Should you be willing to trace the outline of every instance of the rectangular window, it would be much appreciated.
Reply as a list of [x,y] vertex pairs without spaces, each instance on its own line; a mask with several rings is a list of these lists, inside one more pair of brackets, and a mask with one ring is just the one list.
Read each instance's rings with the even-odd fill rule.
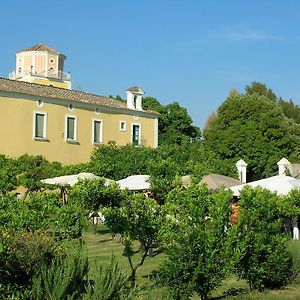
[[140,125],[133,125],[132,130],[132,144],[135,145],[139,145],[140,143]]
[[102,139],[102,120],[93,119],[93,138],[92,140],[94,144],[98,144],[103,142]]
[[33,135],[34,139],[46,139],[47,137],[47,114],[42,112],[34,112],[34,130]]
[[126,122],[124,121],[120,121],[120,131],[126,131]]
[[66,125],[65,131],[66,141],[77,141],[77,117],[75,116],[66,116],[66,122],[65,127]]

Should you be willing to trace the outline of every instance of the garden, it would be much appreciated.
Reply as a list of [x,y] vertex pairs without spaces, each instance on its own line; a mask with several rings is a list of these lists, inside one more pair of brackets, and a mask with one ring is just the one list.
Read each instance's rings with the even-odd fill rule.
[[[193,183],[184,188],[176,175],[165,194],[164,203],[142,193],[132,193],[127,190],[120,190],[116,184],[105,185],[104,179],[84,180],[68,188],[68,204],[62,204],[60,190],[47,185],[39,191],[30,191],[24,200],[8,193],[2,195],[0,206],[0,292],[2,299],[196,299],[229,299],[233,298],[250,299],[284,299],[292,299],[300,288],[298,275],[300,243],[292,240],[285,230],[284,219],[298,215],[300,194],[296,189],[289,196],[281,197],[266,190],[246,188],[241,195],[238,222],[234,225],[231,221],[232,192],[223,189],[212,194],[206,187]],[[93,212],[101,212],[105,220],[100,224],[95,224],[88,218]]]

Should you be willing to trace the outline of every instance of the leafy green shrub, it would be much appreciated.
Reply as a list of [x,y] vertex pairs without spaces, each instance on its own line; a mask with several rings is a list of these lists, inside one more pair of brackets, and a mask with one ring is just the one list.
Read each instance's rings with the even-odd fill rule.
[[57,197],[55,194],[47,195],[41,193],[37,194],[33,194],[25,200],[21,200],[14,197],[10,197],[6,196],[1,198],[0,205],[0,227],[6,228],[10,228],[14,230],[21,230],[26,229],[27,231],[31,231],[48,228],[50,220],[49,217],[56,209]]
[[127,194],[126,191],[120,190],[116,184],[111,184],[105,187],[105,182],[103,178],[91,180],[85,180],[78,183],[71,189],[69,193],[69,197],[70,201],[75,202],[79,205],[90,211],[98,211],[102,207],[119,207],[124,199],[126,199]]
[[230,231],[229,233],[231,209],[230,211],[231,192],[222,191],[209,195],[207,188],[191,184],[187,189],[178,187],[169,193],[165,207],[167,215],[167,219],[164,225],[164,239],[168,246],[167,252],[168,258],[160,267],[158,277],[162,284],[167,286],[174,299],[188,299],[195,291],[202,299],[206,299],[211,291],[218,286],[228,273],[230,262]]
[[88,278],[88,262],[86,254],[79,247],[75,252],[64,257],[59,257],[52,261],[50,267],[46,264],[41,266],[33,279],[32,291],[31,299],[36,300],[47,300],[58,299],[62,300],[71,299],[80,299],[85,292]]
[[136,289],[130,290],[127,285],[128,283],[128,277],[120,268],[114,256],[112,256],[111,260],[109,265],[104,268],[103,266],[96,262],[96,274],[94,280],[90,281],[90,283],[87,289],[87,293],[84,295],[83,300],[113,299],[118,300],[132,299],[134,295],[136,295],[138,290]]
[[75,239],[81,237],[83,228],[87,225],[87,221],[84,210],[82,210],[82,207],[75,204],[70,203],[58,209],[55,218],[55,228],[54,226],[55,236],[59,239]]
[[293,277],[294,270],[293,267],[293,262],[291,254],[287,249],[287,240],[282,231],[282,221],[280,218],[280,212],[278,208],[278,203],[279,199],[276,194],[259,188],[255,189],[245,188],[241,194],[239,215],[237,227],[237,243],[236,247],[237,261],[236,268],[238,276],[248,282],[251,289],[255,288],[261,290],[268,288],[274,289],[283,287],[289,283]]
[[4,195],[8,192],[14,189],[17,185],[17,178],[16,173],[13,166],[14,160],[9,158],[5,157],[5,155],[0,155],[0,194]]
[[11,291],[13,293],[26,291],[30,286],[32,277],[39,266],[43,264],[48,265],[51,263],[52,259],[61,254],[61,248],[53,240],[49,235],[43,232],[38,232],[16,231],[0,229],[0,284],[3,290]]

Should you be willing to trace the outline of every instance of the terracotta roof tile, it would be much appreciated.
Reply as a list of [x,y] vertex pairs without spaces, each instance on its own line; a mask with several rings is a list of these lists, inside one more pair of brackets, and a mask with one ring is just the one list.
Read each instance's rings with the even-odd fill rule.
[[56,50],[45,45],[40,44],[36,44],[38,45],[35,45],[29,48],[27,48],[23,50],[17,52],[17,53],[31,51],[43,51],[48,52],[59,55],[63,55],[65,56],[65,55]]
[[[6,79],[0,77],[0,91],[9,92],[48,98],[54,99],[58,99],[77,102],[82,103],[91,104],[103,106],[120,109],[127,109],[127,105],[126,102],[116,100],[106,96],[102,96],[96,95],[89,93],[61,88],[50,86],[38,84]],[[151,111],[143,111],[150,113],[159,115],[159,113]]]

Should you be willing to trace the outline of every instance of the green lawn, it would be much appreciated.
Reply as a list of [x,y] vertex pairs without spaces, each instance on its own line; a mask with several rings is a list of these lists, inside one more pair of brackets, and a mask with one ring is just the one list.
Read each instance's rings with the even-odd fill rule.
[[[295,266],[299,274],[295,279],[293,283],[283,290],[269,291],[263,293],[255,292],[249,292],[249,288],[245,281],[239,280],[236,277],[232,276],[223,281],[221,287],[214,292],[211,299],[222,299],[226,300],[233,299],[250,299],[269,300],[274,299],[293,300],[300,299],[300,241],[291,241],[289,246],[294,256]],[[99,261],[104,264],[109,262],[112,254],[115,255],[120,265],[124,271],[130,272],[129,265],[126,257],[122,255],[123,246],[117,235],[113,240],[110,233],[103,226],[99,226],[95,234],[91,229],[84,233],[83,237],[88,249],[88,255],[90,263],[90,269],[91,275],[94,271],[93,267],[95,260]],[[137,282],[145,286],[146,288],[147,294],[139,297],[139,299],[151,300],[170,299],[166,289],[154,287],[153,283],[151,279],[152,272],[156,270],[159,265],[165,258],[164,253],[160,250],[155,250],[153,257],[147,257],[143,266],[140,267],[137,272]],[[136,262],[140,259],[140,255],[136,253],[135,262]],[[238,294],[235,296],[224,296],[224,294],[231,295]],[[196,296],[191,299],[200,299]]]

